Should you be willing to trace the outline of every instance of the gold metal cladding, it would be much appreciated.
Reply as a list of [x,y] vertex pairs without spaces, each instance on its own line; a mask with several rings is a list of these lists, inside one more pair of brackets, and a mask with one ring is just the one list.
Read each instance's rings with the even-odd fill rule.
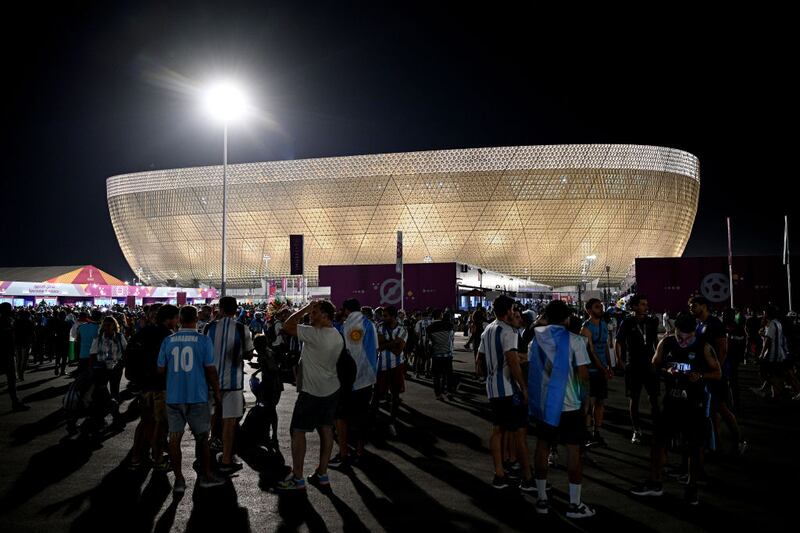
[[[394,263],[396,231],[403,230],[405,262],[421,262],[428,255],[436,262],[462,262],[556,286],[572,284],[584,278],[606,278],[605,266],[609,265],[611,282],[620,282],[636,257],[680,257],[691,233],[699,196],[699,163],[695,156],[677,149],[634,145],[550,145],[419,152],[238,164],[228,166],[228,231],[227,280],[230,287],[258,286],[266,274],[264,256],[269,255],[269,278],[289,275],[289,234],[305,234],[305,270],[312,284],[316,279],[318,265]],[[151,284],[167,282],[219,284],[221,255],[222,166],[213,166],[134,173],[107,178],[107,194],[112,224],[125,257],[136,274]]]

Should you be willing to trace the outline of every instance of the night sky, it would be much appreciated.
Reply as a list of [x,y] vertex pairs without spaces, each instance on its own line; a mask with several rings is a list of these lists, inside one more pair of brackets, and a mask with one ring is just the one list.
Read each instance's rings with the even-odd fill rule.
[[[105,178],[120,173],[221,163],[222,133],[200,112],[197,102],[184,88],[227,74],[242,78],[264,116],[230,132],[230,163],[434,149],[561,143],[628,143],[661,145],[690,151],[701,160],[701,196],[697,219],[685,256],[726,254],[725,215],[733,216],[734,254],[781,254],[784,214],[796,214],[797,195],[788,193],[796,175],[796,59],[789,16],[781,13],[722,12],[706,15],[674,5],[632,13],[551,11],[533,5],[526,11],[493,1],[482,11],[463,3],[441,8],[337,3],[314,9],[304,2],[238,4],[223,2],[148,7],[146,2],[64,2],[69,5],[6,12],[3,144],[5,148],[0,266],[28,266],[94,264],[124,279],[132,276],[114,237],[105,196]],[[794,220],[795,250],[800,246],[800,221]]]

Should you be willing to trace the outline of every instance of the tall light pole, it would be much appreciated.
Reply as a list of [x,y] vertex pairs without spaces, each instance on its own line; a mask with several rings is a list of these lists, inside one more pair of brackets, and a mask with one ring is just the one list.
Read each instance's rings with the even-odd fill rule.
[[223,124],[223,190],[222,213],[222,243],[221,266],[221,296],[226,296],[226,246],[227,212],[227,166],[228,144],[228,125],[244,115],[248,107],[244,93],[237,85],[229,81],[222,81],[212,85],[205,93],[205,106],[210,115]]
[[272,257],[267,254],[263,255],[263,259],[265,263],[265,289],[266,287],[265,301],[269,304],[269,277],[268,264]]

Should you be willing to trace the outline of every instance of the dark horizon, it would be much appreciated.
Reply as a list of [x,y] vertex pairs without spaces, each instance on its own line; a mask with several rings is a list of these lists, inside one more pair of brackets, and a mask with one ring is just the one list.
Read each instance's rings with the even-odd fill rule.
[[10,155],[6,184],[6,219],[12,222],[0,246],[0,266],[95,265],[124,280],[131,276],[112,229],[105,197],[105,178],[120,173],[221,163],[221,130],[200,115],[192,96],[175,88],[201,83],[217,72],[243,75],[266,118],[231,131],[230,163],[439,149],[538,144],[625,143],[658,145],[686,150],[701,159],[701,193],[697,216],[684,256],[727,255],[726,215],[732,217],[734,255],[781,255],[783,248],[783,216],[796,214],[787,181],[777,177],[792,167],[790,129],[795,122],[792,101],[790,33],[779,17],[747,14],[729,24],[677,9],[672,16],[641,14],[641,26],[588,16],[561,26],[566,14],[511,10],[487,13],[449,10],[439,7],[393,9],[389,6],[306,7],[271,5],[114,6],[87,1],[75,6],[57,6],[46,14],[20,11],[12,16],[29,40],[21,43],[6,35],[6,48],[20,51],[12,56],[10,70],[19,73],[18,82],[3,86],[9,106],[4,134]]

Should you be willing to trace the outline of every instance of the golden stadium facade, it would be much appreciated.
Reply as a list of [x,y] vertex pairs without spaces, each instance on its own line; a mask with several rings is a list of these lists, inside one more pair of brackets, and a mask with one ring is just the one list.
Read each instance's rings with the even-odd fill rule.
[[[609,265],[611,282],[621,281],[636,257],[680,257],[691,233],[700,191],[698,158],[681,150],[653,146],[596,144],[504,147],[400,153],[228,165],[227,286],[257,286],[263,278],[289,275],[289,234],[305,235],[305,271],[313,284],[319,265],[394,263],[396,230],[403,230],[405,262],[461,262],[559,287],[589,278],[606,279],[605,265]],[[124,255],[134,272],[142,279],[160,282],[219,284],[221,256],[222,166],[142,172],[111,177],[107,181],[107,195],[112,223]]]

